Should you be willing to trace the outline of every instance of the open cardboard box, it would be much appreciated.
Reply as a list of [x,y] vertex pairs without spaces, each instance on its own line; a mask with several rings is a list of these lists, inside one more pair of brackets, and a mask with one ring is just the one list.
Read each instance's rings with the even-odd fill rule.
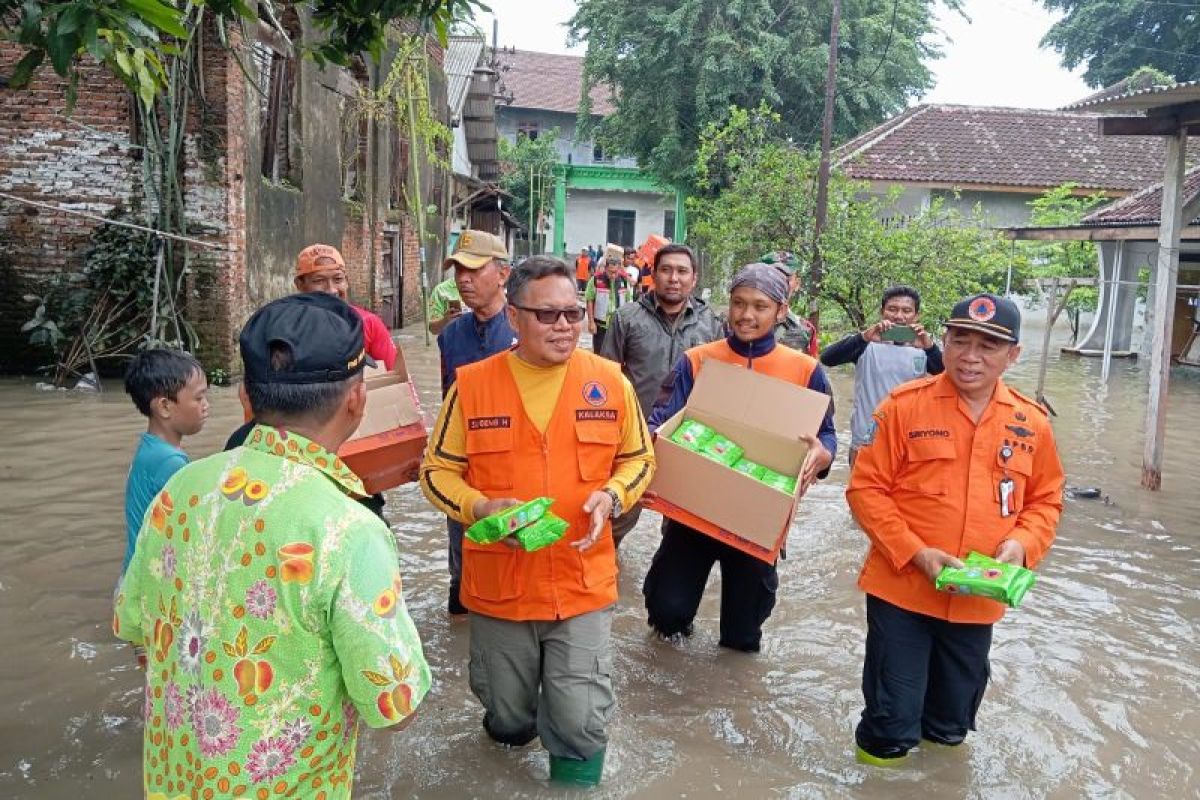
[[368,394],[364,416],[356,432],[338,451],[338,455],[362,480],[367,492],[374,494],[416,479],[427,440],[417,393],[408,373],[402,350],[398,350],[395,367],[390,371],[381,367],[367,368],[364,378]]
[[762,560],[773,564],[785,541],[798,499],[683,447],[668,438],[686,417],[706,424],[744,448],[746,458],[789,476],[799,476],[808,447],[798,439],[803,434],[816,434],[831,401],[827,395],[743,368],[711,359],[703,364],[686,407],[659,427],[655,445],[657,468],[649,490],[658,496],[648,507]]

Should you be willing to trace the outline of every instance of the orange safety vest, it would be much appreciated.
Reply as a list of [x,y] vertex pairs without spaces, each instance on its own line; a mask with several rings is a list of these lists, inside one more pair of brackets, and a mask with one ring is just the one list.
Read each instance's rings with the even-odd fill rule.
[[590,257],[579,255],[576,260],[576,279],[585,281],[590,278],[591,264]]
[[609,606],[617,601],[617,566],[610,522],[596,544],[582,553],[568,544],[587,536],[591,518],[581,510],[588,496],[611,478],[628,409],[619,365],[578,349],[571,356],[557,404],[544,433],[539,432],[527,415],[505,352],[459,369],[456,384],[466,432],[466,482],[490,498],[511,497],[523,501],[543,496],[555,499],[551,511],[571,524],[561,541],[531,553],[504,544],[480,545],[464,538],[461,600],[470,611],[513,621],[565,619]]
[[749,366],[753,371],[768,375],[806,388],[819,362],[810,356],[785,346],[777,345],[766,355],[756,356],[751,360],[733,350],[725,339],[691,348],[684,353],[690,361],[693,379],[697,377],[704,361],[711,358],[738,366]]

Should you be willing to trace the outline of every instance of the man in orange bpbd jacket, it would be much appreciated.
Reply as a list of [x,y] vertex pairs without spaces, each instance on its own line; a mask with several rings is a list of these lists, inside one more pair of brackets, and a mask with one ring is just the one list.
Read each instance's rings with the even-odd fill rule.
[[553,498],[552,511],[571,525],[561,540],[542,549],[527,553],[509,537],[489,546],[464,539],[460,599],[470,612],[470,686],[485,708],[484,729],[497,742],[521,747],[539,736],[549,754],[552,779],[592,786],[600,781],[607,739],[606,726],[614,706],[609,642],[613,608],[617,598],[617,564],[610,522],[639,500],[654,473],[654,455],[634,389],[615,363],[576,348],[585,314],[577,303],[573,271],[559,259],[535,255],[514,269],[509,280],[507,313],[519,339],[516,348],[459,368],[454,386],[447,393],[425,455],[420,484],[429,501],[466,526],[507,507],[542,496]]
[[988,679],[992,625],[1004,615],[1004,605],[990,599],[935,591],[934,580],[944,566],[961,566],[961,559],[973,550],[1009,563],[1035,568],[1052,543],[1061,512],[1064,476],[1049,420],[1040,406],[1008,387],[1000,377],[1019,355],[1020,312],[1009,299],[982,293],[956,304],[943,339],[945,373],[901,384],[875,409],[867,443],[860,449],[846,494],[851,510],[871,541],[858,583],[867,595],[867,641],[862,683],[865,707],[855,733],[859,761],[877,765],[893,765],[922,739],[945,745],[960,745],[973,725]]

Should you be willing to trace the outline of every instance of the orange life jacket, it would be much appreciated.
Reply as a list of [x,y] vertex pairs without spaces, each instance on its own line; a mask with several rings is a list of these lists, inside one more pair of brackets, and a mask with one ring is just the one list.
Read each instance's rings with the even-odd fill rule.
[[777,344],[770,352],[762,356],[755,356],[752,360],[734,351],[725,339],[690,348],[685,353],[691,364],[693,380],[697,377],[704,361],[711,358],[744,367],[749,366],[753,371],[768,375],[806,388],[818,362],[812,357],[788,347]]
[[617,601],[617,566],[610,522],[596,544],[582,553],[568,544],[587,536],[591,518],[581,510],[587,498],[612,476],[627,410],[620,365],[577,349],[567,364],[567,371],[557,404],[544,433],[538,431],[526,413],[506,352],[458,369],[457,386],[466,431],[467,483],[491,498],[511,497],[523,501],[543,496],[554,498],[551,511],[571,524],[561,541],[529,553],[502,543],[482,546],[464,538],[461,600],[470,611],[513,621],[565,619],[605,607]]

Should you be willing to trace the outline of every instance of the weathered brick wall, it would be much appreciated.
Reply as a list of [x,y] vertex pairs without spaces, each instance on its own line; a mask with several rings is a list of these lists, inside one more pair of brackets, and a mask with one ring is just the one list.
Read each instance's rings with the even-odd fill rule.
[[[138,165],[130,145],[131,107],[128,91],[99,65],[87,61],[80,66],[80,96],[71,117],[66,118],[65,84],[48,66],[37,70],[28,89],[18,90],[0,87],[0,192],[102,216],[119,204],[129,206],[138,183]],[[42,282],[56,273],[79,272],[90,234],[98,223],[82,217],[31,206],[0,198],[0,279],[5,285],[0,294],[0,371],[31,369],[45,362],[47,355],[30,347],[19,326],[32,316],[33,307],[21,298],[27,293],[38,293]],[[20,46],[0,41],[0,74],[8,74],[23,52]]]

